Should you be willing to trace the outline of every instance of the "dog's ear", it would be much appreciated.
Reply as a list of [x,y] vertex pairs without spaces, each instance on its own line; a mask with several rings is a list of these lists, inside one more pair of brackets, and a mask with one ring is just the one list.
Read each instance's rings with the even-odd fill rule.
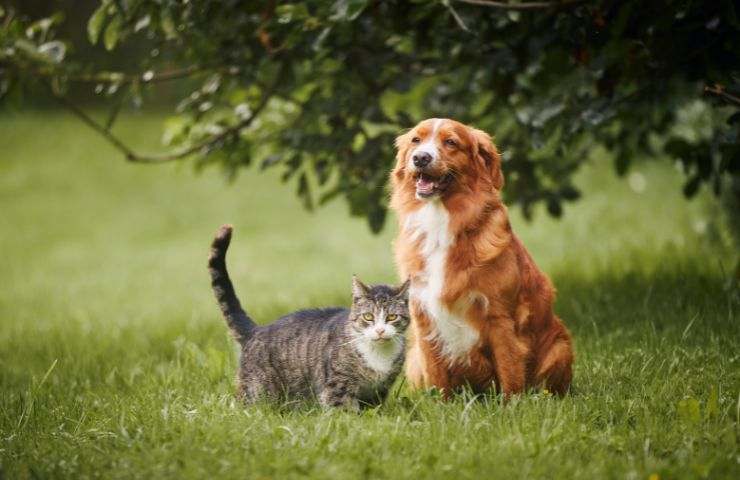
[[497,190],[501,190],[504,185],[504,179],[501,167],[501,158],[499,153],[489,134],[479,129],[471,129],[471,133],[475,139],[475,153],[478,159],[483,163],[485,167],[490,173],[493,185]]
[[406,151],[411,139],[411,132],[410,130],[396,137],[395,142],[396,152],[396,164],[393,173],[393,177],[398,181],[402,180],[406,172],[405,157]]

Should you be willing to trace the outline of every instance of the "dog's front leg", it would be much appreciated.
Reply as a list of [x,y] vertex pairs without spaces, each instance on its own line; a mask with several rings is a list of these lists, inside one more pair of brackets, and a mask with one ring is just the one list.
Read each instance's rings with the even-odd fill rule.
[[523,392],[526,386],[526,372],[529,350],[525,342],[519,339],[514,329],[514,323],[512,319],[505,317],[490,318],[490,333],[489,340],[492,347],[496,373],[501,391],[507,399],[512,395]]
[[419,333],[416,331],[415,322],[412,321],[409,330],[408,344],[405,361],[405,373],[406,379],[411,389],[418,389],[427,387],[425,375],[425,357],[422,351],[419,338]]
[[426,313],[416,302],[411,302],[411,308],[412,322],[410,330],[410,345],[407,354],[405,371],[410,385],[414,388],[437,388],[441,390],[445,398],[449,398],[451,391],[449,364],[441,353],[431,329],[431,320]]

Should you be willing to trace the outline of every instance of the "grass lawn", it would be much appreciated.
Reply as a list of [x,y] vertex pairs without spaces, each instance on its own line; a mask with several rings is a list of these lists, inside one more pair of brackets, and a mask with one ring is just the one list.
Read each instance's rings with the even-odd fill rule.
[[[716,208],[706,195],[688,203],[680,194],[681,175],[665,164],[640,164],[631,181],[615,179],[607,160],[595,160],[577,178],[586,195],[557,222],[538,210],[534,223],[526,223],[512,208],[514,227],[560,291],[556,309],[574,334],[577,355],[573,393],[560,400],[542,393],[525,395],[502,407],[494,398],[478,399],[463,395],[445,404],[432,395],[397,389],[387,404],[359,415],[307,407],[294,411],[271,405],[244,407],[233,400],[234,347],[212,297],[205,263],[212,234],[222,222],[236,225],[230,260],[232,274],[243,301],[255,318],[265,322],[300,307],[348,303],[352,272],[369,282],[395,282],[391,253],[392,221],[381,236],[371,236],[362,219],[350,219],[341,200],[313,214],[303,211],[290,186],[280,185],[278,172],[247,171],[229,185],[216,167],[195,175],[191,163],[150,166],[131,165],[77,121],[52,113],[4,115],[0,121],[0,478],[98,477],[179,478],[558,478],[740,478],[739,432],[740,398],[740,303],[729,279],[734,253],[719,246],[710,218]],[[153,116],[128,116],[118,128],[138,145],[154,145],[161,123]]]

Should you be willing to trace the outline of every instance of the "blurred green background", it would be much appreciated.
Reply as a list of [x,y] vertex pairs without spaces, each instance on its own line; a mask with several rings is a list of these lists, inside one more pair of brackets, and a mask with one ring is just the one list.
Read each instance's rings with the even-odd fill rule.
[[[477,478],[488,475],[503,478],[649,478],[732,478],[737,475],[739,306],[736,285],[730,272],[736,254],[717,219],[717,200],[706,194],[687,202],[677,187],[682,175],[664,163],[646,163],[623,180],[614,178],[607,152],[592,157],[576,179],[587,195],[557,222],[540,210],[529,224],[512,208],[512,223],[540,266],[551,275],[560,292],[556,308],[574,334],[577,356],[573,394],[561,400],[534,393],[503,407],[493,400],[462,396],[449,403],[399,387],[387,404],[363,414],[323,413],[310,406],[293,411],[270,405],[246,408],[233,401],[234,348],[212,297],[205,265],[210,238],[221,223],[233,222],[236,231],[228,263],[244,304],[260,323],[301,307],[348,303],[352,272],[371,283],[395,281],[390,242],[395,228],[373,237],[362,220],[348,217],[345,204],[339,200],[314,213],[307,212],[273,172],[246,171],[230,184],[217,168],[198,173],[188,164],[132,165],[123,162],[109,146],[68,115],[47,111],[0,115],[0,223],[0,279],[0,472],[7,478],[110,478],[155,477],[200,478],[217,474],[229,478]],[[118,128],[138,145],[156,149],[160,116],[127,113]]]

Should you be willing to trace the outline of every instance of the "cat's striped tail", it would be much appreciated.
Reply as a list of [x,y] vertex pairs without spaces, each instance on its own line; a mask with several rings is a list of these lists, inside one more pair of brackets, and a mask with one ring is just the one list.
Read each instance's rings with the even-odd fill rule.
[[214,293],[224,317],[233,335],[238,342],[242,343],[251,336],[257,326],[242,307],[236,295],[226,267],[226,255],[230,242],[233,229],[232,225],[222,225],[212,242],[208,265]]

